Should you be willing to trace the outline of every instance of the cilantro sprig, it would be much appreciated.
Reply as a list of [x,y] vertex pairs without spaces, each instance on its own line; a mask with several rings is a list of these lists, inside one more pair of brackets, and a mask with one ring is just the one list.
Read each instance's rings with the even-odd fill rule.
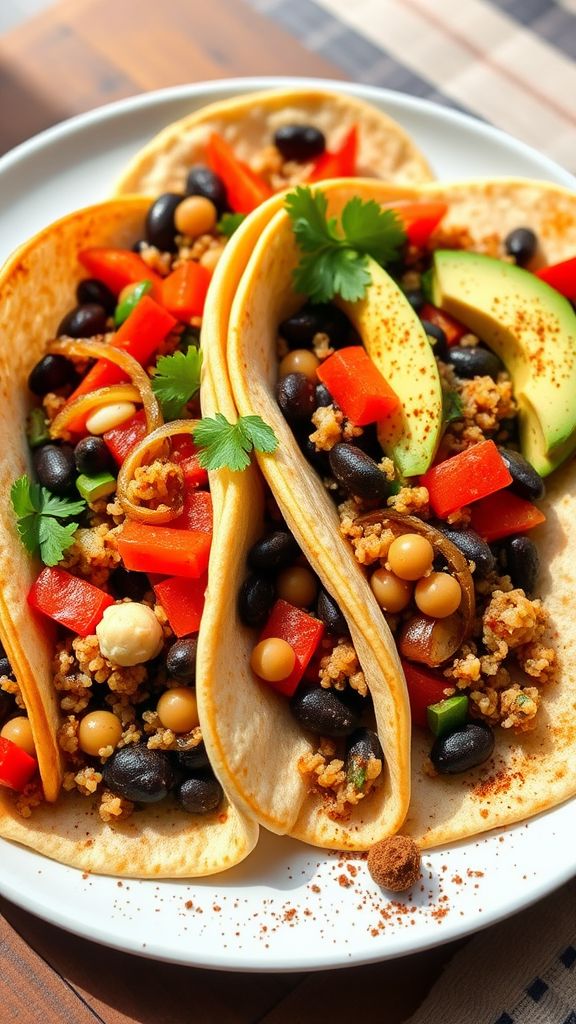
[[231,237],[240,226],[246,218],[246,214],[240,213],[231,213],[227,212],[222,215],[217,224],[217,229],[219,233],[229,238]]
[[152,389],[159,400],[165,420],[172,420],[181,418],[185,416],[187,403],[199,392],[202,361],[202,352],[192,345],[184,352],[178,351],[171,355],[162,356],[157,360],[156,371],[152,379]]
[[339,228],[336,217],[327,218],[328,200],[323,192],[300,186],[286,197],[285,206],[292,223],[295,238],[302,255],[294,273],[294,285],[298,291],[309,296],[312,301],[319,303],[328,302],[337,294],[347,301],[355,302],[363,298],[371,279],[368,258],[384,265],[397,259],[407,236],[395,211],[384,210],[373,200],[364,201],[355,196],[343,207]]
[[222,413],[216,413],[214,417],[205,417],[199,423],[194,432],[194,440],[200,449],[199,460],[201,466],[209,470],[227,468],[233,471],[243,471],[250,463],[249,453],[254,450],[264,453],[273,453],[278,445],[278,440],[272,428],[257,415],[242,416],[234,423],[230,423]]
[[86,507],[86,502],[56,496],[42,486],[31,482],[27,476],[23,475],[12,484],[11,491],[11,501],[17,520],[17,529],[23,544],[30,554],[38,554],[46,566],[54,566],[64,557],[64,553],[72,545],[78,525],[75,521],[63,524],[58,520],[79,516]]

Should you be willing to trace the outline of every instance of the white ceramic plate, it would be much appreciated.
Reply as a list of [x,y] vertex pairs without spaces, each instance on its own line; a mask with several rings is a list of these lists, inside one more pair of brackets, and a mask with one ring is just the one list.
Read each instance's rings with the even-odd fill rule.
[[[73,932],[123,950],[170,961],[214,968],[261,971],[306,970],[359,964],[399,956],[445,942],[510,915],[563,883],[574,871],[573,838],[576,827],[576,800],[524,824],[425,855],[422,887],[391,901],[372,883],[363,858],[328,854],[264,833],[256,851],[243,865],[212,879],[191,882],[122,881],[75,872],[7,842],[0,842],[2,894],[34,913]],[[71,120],[27,142],[0,160],[0,191],[4,203],[0,218],[0,258],[56,217],[105,197],[128,158],[161,127],[197,106],[247,90],[289,84],[293,79],[245,79],[174,88],[120,102]],[[548,159],[486,125],[430,103],[386,91],[336,82],[323,84],[348,91],[382,107],[404,125],[429,158],[438,176],[526,175],[576,186],[575,179]]]

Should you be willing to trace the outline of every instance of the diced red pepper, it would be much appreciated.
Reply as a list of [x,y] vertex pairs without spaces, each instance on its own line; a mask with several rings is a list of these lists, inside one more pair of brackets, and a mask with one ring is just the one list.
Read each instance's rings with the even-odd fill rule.
[[512,478],[493,440],[485,440],[430,468],[421,478],[420,483],[428,489],[430,505],[434,513],[442,519],[463,506],[477,501],[512,484]]
[[267,623],[260,636],[260,641],[271,637],[283,639],[292,647],[296,657],[295,667],[290,675],[282,680],[267,684],[287,696],[292,696],[301,680],[308,665],[319,645],[324,631],[324,624],[291,604],[279,599],[274,605]]
[[103,439],[118,465],[122,464],[134,447],[143,440],[147,433],[145,412],[141,410],[131,418],[118,426],[108,431],[103,435]]
[[356,166],[358,142],[358,131],[356,126],[352,126],[347,133],[338,149],[332,152],[326,151],[316,159],[313,170],[307,179],[310,183],[334,178],[347,177],[352,177],[356,175]]
[[237,158],[229,144],[217,133],[213,133],[209,140],[207,148],[208,161],[211,167],[225,184],[229,206],[236,212],[249,214],[272,195],[272,190],[264,180],[245,163]]
[[102,590],[83,579],[72,575],[64,570],[54,567],[45,567],[41,572],[32,586],[28,596],[29,603],[38,611],[43,613],[80,636],[87,636],[93,634],[96,626],[100,621],[106,608],[114,604],[114,599]]
[[164,580],[154,585],[154,590],[157,598],[166,613],[170,626],[177,637],[181,637],[198,632],[205,602],[205,593],[207,585],[207,573],[197,579],[175,576]]
[[449,346],[457,345],[460,340],[468,330],[465,326],[447,313],[428,303],[425,303],[420,312],[421,319],[426,320],[443,330]]
[[559,263],[542,268],[536,272],[538,277],[550,285],[568,299],[572,301],[576,301],[576,256]]
[[427,729],[427,717],[426,708],[445,699],[446,695],[444,691],[450,688],[450,682],[440,675],[406,661],[402,659],[402,665],[406,679],[412,719],[413,723]]
[[409,242],[414,245],[419,246],[425,245],[433,232],[448,210],[448,204],[438,201],[423,201],[399,200],[395,202],[382,204],[382,209],[393,209],[401,220]]
[[387,417],[399,407],[400,400],[370,358],[366,350],[360,345],[340,349],[321,363],[317,370],[318,379],[325,384],[333,399],[340,407],[345,416],[355,424],[361,426],[377,422]]
[[8,739],[0,737],[0,786],[5,786],[21,793],[27,784],[31,781],[38,768],[37,761],[25,751]]
[[162,305],[175,317],[179,320],[188,323],[193,316],[202,316],[206,295],[211,278],[209,271],[199,263],[189,259],[178,267],[162,281]]
[[126,522],[117,539],[117,547],[126,568],[142,572],[198,578],[207,571],[212,535],[202,531],[176,529],[169,526],[158,526],[131,521]]
[[504,490],[487,497],[474,505],[471,511],[471,526],[481,537],[490,542],[518,533],[524,533],[543,523],[546,519],[544,513],[530,502],[508,490]]
[[186,490],[184,496],[184,508],[182,514],[170,522],[169,526],[173,528],[206,532],[212,534],[213,530],[213,506],[210,492],[203,490]]
[[160,297],[162,278],[147,265],[138,254],[126,249],[94,247],[80,252],[79,259],[81,263],[91,275],[103,283],[117,296],[128,285],[144,280],[150,281],[152,285],[151,294],[155,297]]
[[199,464],[199,451],[191,440],[187,437],[176,437],[172,439],[172,457],[173,461],[180,465],[184,474],[184,480],[186,488],[205,487],[208,482],[208,471]]

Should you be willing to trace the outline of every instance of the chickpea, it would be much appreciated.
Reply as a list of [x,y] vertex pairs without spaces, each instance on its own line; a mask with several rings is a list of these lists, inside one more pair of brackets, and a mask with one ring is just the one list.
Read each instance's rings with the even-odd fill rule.
[[250,663],[253,671],[261,678],[269,682],[277,682],[287,678],[293,671],[296,660],[295,654],[291,646],[281,638],[269,638],[260,642],[253,650]]
[[276,592],[278,597],[299,608],[308,608],[314,604],[318,590],[318,585],[316,577],[310,569],[296,565],[286,569],[278,575],[276,582]]
[[378,603],[384,611],[392,614],[402,611],[410,602],[412,594],[412,586],[408,581],[401,579],[383,567],[376,570],[372,575],[370,579],[371,588]]
[[162,646],[163,640],[162,628],[151,608],[138,602],[116,604],[106,608],[96,629],[100,650],[103,656],[113,662],[124,667],[134,666],[150,660],[158,654]]
[[435,572],[417,582],[414,593],[416,605],[423,613],[434,618],[444,618],[454,613],[460,605],[462,594],[459,582],[447,573],[441,572]]
[[122,402],[112,403],[97,408],[86,420],[86,428],[91,435],[101,435],[126,421],[136,414],[136,407],[133,402],[123,401]]
[[27,717],[19,716],[6,721],[0,732],[0,737],[10,741],[31,756],[36,758],[36,752],[30,723]]
[[174,221],[177,232],[192,238],[211,233],[215,228],[217,220],[217,211],[215,206],[209,199],[202,196],[191,196],[182,200],[176,208],[174,216]]
[[78,734],[79,748],[85,753],[92,756],[98,756],[99,750],[110,746],[116,748],[122,736],[122,724],[114,713],[102,710],[88,713],[81,719]]
[[311,381],[316,382],[317,378],[316,372],[320,362],[314,353],[306,349],[295,349],[287,354],[281,361],[279,367],[279,374],[280,378],[296,372],[302,373]]
[[199,720],[196,695],[194,689],[185,687],[177,687],[164,692],[158,702],[156,711],[163,727],[171,730],[176,733],[187,733],[199,726]]
[[418,534],[412,533],[407,533],[396,538],[392,543],[388,552],[387,560],[393,573],[401,579],[415,581],[428,573],[431,568],[434,557],[434,548],[428,539]]

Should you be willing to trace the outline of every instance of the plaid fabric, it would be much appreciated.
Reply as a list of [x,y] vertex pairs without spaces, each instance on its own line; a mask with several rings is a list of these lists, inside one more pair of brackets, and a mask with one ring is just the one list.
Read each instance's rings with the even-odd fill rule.
[[576,167],[576,0],[413,0],[250,0],[251,4],[296,36],[306,47],[333,61],[353,80],[398,90],[463,110],[489,122],[532,145],[574,172]]

